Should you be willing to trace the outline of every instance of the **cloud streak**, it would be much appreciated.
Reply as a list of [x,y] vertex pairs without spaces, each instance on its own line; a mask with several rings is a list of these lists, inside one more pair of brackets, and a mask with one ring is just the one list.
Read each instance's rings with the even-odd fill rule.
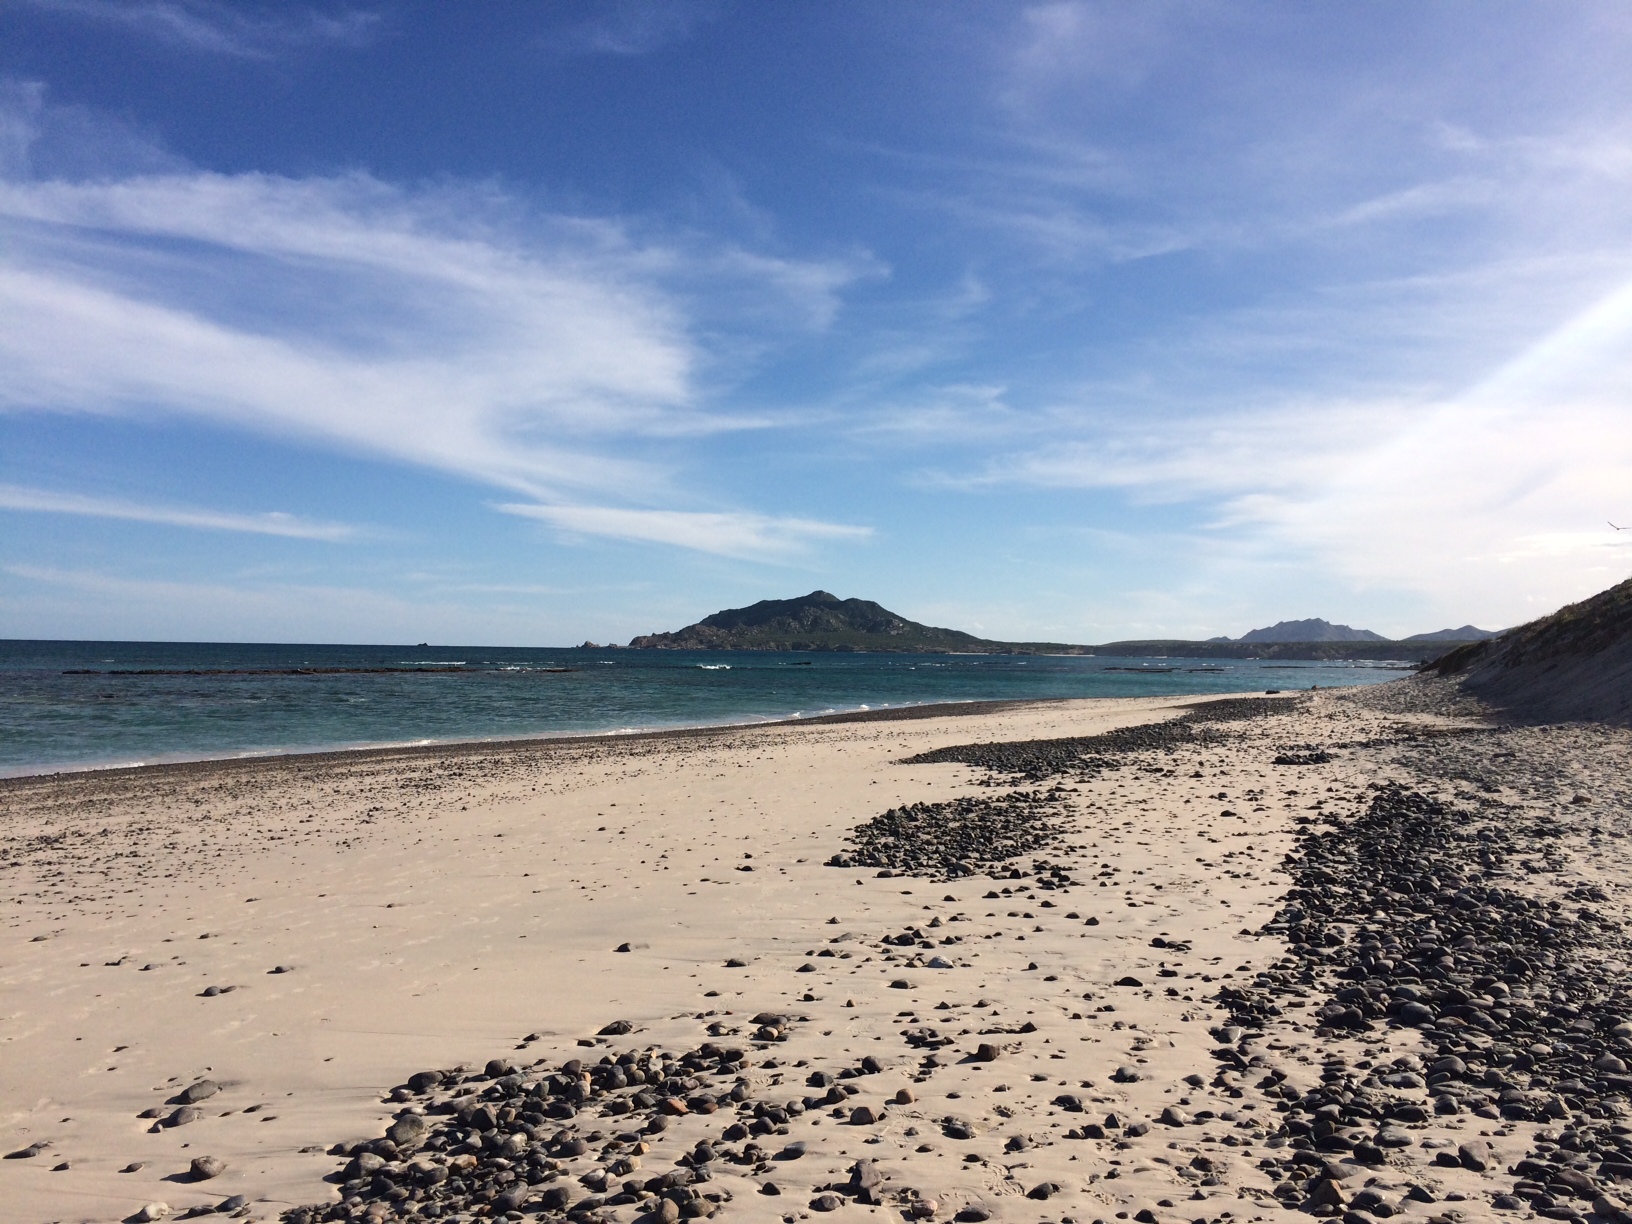
[[812,541],[856,539],[855,530],[749,512],[720,518],[651,508],[654,502],[687,500],[672,469],[673,443],[766,426],[763,415],[726,413],[703,406],[698,379],[723,375],[694,335],[697,298],[714,296],[771,331],[819,331],[831,324],[843,286],[869,269],[866,262],[799,261],[696,240],[638,240],[626,226],[602,218],[522,214],[513,200],[485,188],[403,191],[366,175],[299,179],[261,174],[222,175],[190,171],[85,182],[0,179],[0,310],[10,322],[0,333],[0,411],[194,418],[432,468],[572,511],[570,531],[744,556],[797,552]]
[[1294,407],[1123,426],[1107,425],[1067,443],[1011,454],[948,484],[972,490],[1010,488],[1115,490],[1136,503],[1189,506],[1198,539],[1212,539],[1220,557],[1294,559],[1342,577],[1359,588],[1419,592],[1441,603],[1488,608],[1510,624],[1534,615],[1533,592],[1561,591],[1579,597],[1621,578],[1632,547],[1601,524],[1628,504],[1632,481],[1632,422],[1627,413],[1624,388],[1632,384],[1632,282],[1627,282],[1458,394],[1436,399],[1300,403]]
[[326,45],[359,46],[371,40],[380,25],[377,14],[355,10],[324,12],[292,5],[261,13],[204,0],[20,0],[38,10],[143,37],[187,50],[249,60],[270,60],[298,48]]
[[565,533],[617,538],[629,541],[666,544],[738,559],[772,560],[807,551],[810,545],[822,541],[863,541],[872,537],[872,529],[797,518],[775,518],[756,514],[628,509],[589,506],[507,503],[494,507],[504,513],[543,521]]
[[283,512],[244,514],[197,508],[156,506],[125,500],[51,491],[10,484],[0,484],[0,509],[81,516],[140,522],[205,530],[239,532],[307,540],[338,542],[357,537],[357,529],[345,524],[316,522]]

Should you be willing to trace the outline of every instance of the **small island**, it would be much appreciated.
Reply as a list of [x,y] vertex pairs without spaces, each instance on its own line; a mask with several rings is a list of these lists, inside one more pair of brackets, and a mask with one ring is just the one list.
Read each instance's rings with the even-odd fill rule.
[[1238,658],[1428,662],[1462,645],[1491,635],[1472,626],[1394,641],[1372,632],[1318,620],[1293,621],[1250,632],[1237,639],[1120,641],[1094,645],[1047,642],[1006,642],[913,621],[870,600],[841,598],[818,589],[800,598],[763,600],[746,607],[719,611],[677,631],[637,636],[628,643],[631,649],[983,654],[996,655],[1098,655],[1118,657]]

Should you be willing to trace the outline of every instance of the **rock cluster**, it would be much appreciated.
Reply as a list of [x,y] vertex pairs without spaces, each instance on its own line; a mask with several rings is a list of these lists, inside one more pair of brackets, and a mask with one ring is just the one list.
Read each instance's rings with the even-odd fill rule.
[[1118,764],[1116,757],[1135,752],[1160,751],[1171,752],[1209,742],[1215,737],[1208,724],[1263,718],[1294,708],[1298,699],[1235,698],[1206,702],[1169,721],[1122,728],[1092,736],[956,745],[904,758],[902,764],[960,763],[1035,783],[1061,776],[1087,777]]
[[[1066,812],[1067,793],[1058,787],[1048,790],[1013,791],[1001,795],[961,797],[937,803],[917,803],[891,809],[854,829],[848,838],[854,850],[832,856],[827,865],[839,867],[876,867],[883,874],[900,873],[942,879],[964,878],[1002,863],[1002,874],[1033,874],[1007,865],[1013,860],[1059,843],[1072,830]],[[1044,887],[1059,886],[1056,876],[1068,883],[1061,868],[1046,864],[1034,868]]]
[[[811,1072],[806,1084],[822,1092],[783,1102],[756,1097],[744,1072],[753,1064],[746,1050],[709,1043],[677,1056],[650,1048],[603,1054],[595,1063],[573,1058],[552,1071],[539,1064],[519,1069],[503,1059],[490,1061],[482,1073],[423,1071],[392,1091],[391,1098],[406,1105],[381,1138],[331,1150],[348,1161],[332,1179],[340,1184],[341,1201],[286,1211],[285,1224],[362,1220],[499,1218],[514,1212],[587,1224],[603,1219],[602,1209],[635,1204],[647,1220],[666,1224],[712,1217],[731,1196],[712,1187],[711,1165],[725,1161],[755,1175],[770,1173],[773,1161],[797,1160],[805,1154],[804,1143],[779,1141],[797,1114],[833,1107],[855,1126],[882,1122],[884,1109],[850,1107],[851,1078],[879,1073],[884,1067],[874,1056],[836,1073]],[[860,1162],[848,1183],[825,1188],[837,1207],[843,1197],[882,1203],[879,1172],[868,1162]],[[762,1012],[749,1021],[758,1050],[784,1038],[797,1018]],[[677,1119],[699,1115],[715,1118],[714,1133],[688,1144],[665,1136]],[[762,1193],[779,1194],[773,1182],[764,1182]]]
[[[293,1209],[283,1217],[291,1224],[367,1218],[500,1216],[522,1208],[546,1218],[595,1219],[601,1207],[640,1202],[663,1219],[706,1218],[716,1212],[724,1196],[710,1191],[708,1165],[717,1158],[745,1159],[743,1152],[717,1151],[704,1142],[676,1155],[666,1172],[642,1168],[642,1160],[676,1117],[730,1111],[733,1121],[726,1131],[743,1137],[773,1133],[777,1126],[750,1102],[742,1072],[749,1062],[743,1050],[709,1043],[679,1056],[648,1050],[604,1054],[596,1063],[572,1059],[552,1071],[494,1060],[479,1075],[422,1071],[392,1093],[392,1099],[412,1101],[379,1139],[334,1151],[350,1160],[334,1180],[341,1182],[341,1202]],[[786,1016],[755,1016],[759,1032],[778,1036],[790,1022]],[[736,1113],[747,1102],[746,1120]]]
[[[1338,1155],[1380,1165],[1386,1151],[1412,1142],[1402,1127],[1438,1115],[1472,1113],[1494,1122],[1543,1122],[1534,1150],[1512,1167],[1513,1192],[1494,1197],[1496,1208],[1532,1208],[1546,1218],[1570,1219],[1588,1212],[1627,1220],[1616,1185],[1632,1184],[1632,983],[1605,959],[1626,946],[1621,930],[1591,909],[1514,888],[1514,878],[1556,869],[1557,823],[1501,810],[1498,804],[1463,810],[1396,784],[1375,784],[1369,805],[1355,818],[1306,828],[1284,866],[1296,883],[1265,932],[1285,939],[1292,953],[1245,988],[1224,988],[1217,997],[1231,1017],[1214,1035],[1229,1043],[1214,1054],[1228,1068],[1251,1073],[1243,1040],[1293,996],[1310,997],[1318,1037],[1388,1025],[1416,1027],[1434,1051],[1426,1059],[1408,1055],[1385,1065],[1329,1059],[1319,1088],[1300,1093],[1271,1072],[1257,1086],[1284,1101],[1280,1135],[1290,1140],[1291,1158],[1266,1161],[1262,1167],[1284,1176],[1276,1196],[1307,1209],[1349,1208],[1385,1217],[1399,1204],[1346,1202],[1323,1162]],[[1439,1151],[1437,1162],[1493,1173],[1501,1166],[1487,1145],[1465,1144],[1458,1152]]]

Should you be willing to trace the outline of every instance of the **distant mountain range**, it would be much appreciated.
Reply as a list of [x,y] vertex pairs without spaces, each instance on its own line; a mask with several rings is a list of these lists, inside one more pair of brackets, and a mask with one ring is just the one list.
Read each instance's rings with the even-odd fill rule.
[[679,630],[635,637],[628,645],[636,649],[679,649],[1012,654],[1100,654],[1117,656],[1258,657],[1321,659],[1401,659],[1424,661],[1442,653],[1451,644],[1481,640],[1490,634],[1469,626],[1464,630],[1444,630],[1395,643],[1375,633],[1317,619],[1284,622],[1249,632],[1238,639],[1216,638],[1203,643],[1173,640],[1116,642],[1096,646],[1043,642],[1003,642],[913,621],[868,600],[841,598],[819,589],[795,599],[764,600],[744,608],[722,610]]
[[1250,631],[1235,639],[1223,638],[1208,639],[1212,641],[1235,641],[1244,643],[1329,642],[1388,641],[1384,636],[1368,630],[1358,630],[1346,625],[1333,624],[1321,618],[1279,622],[1275,625]]

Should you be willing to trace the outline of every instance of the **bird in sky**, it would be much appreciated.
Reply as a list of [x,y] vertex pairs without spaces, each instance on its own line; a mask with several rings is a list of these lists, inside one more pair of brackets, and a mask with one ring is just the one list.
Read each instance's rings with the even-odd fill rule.
[[1626,527],[1616,526],[1613,522],[1609,522],[1609,525],[1614,529],[1618,531],[1623,531],[1629,529]]

